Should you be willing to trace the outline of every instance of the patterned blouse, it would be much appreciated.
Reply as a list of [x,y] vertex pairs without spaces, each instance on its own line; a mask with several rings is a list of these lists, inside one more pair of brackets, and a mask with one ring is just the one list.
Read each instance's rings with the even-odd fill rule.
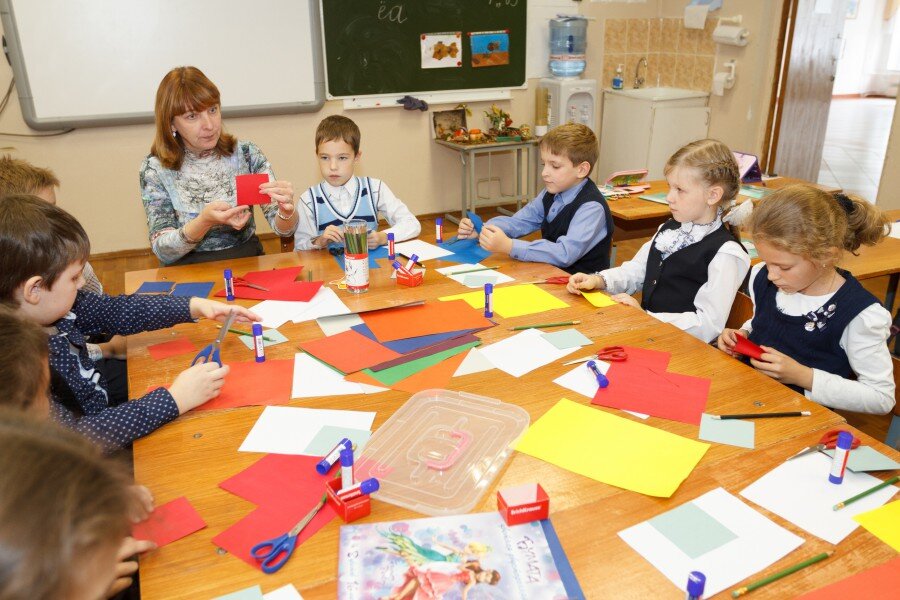
[[[140,173],[142,199],[148,222],[149,234],[152,250],[163,263],[172,263],[194,250],[205,252],[232,248],[249,241],[256,229],[253,213],[243,229],[237,230],[228,225],[213,226],[199,243],[189,243],[180,232],[180,228],[200,214],[206,204],[220,199],[232,206],[237,206],[235,175],[252,173],[267,173],[271,181],[276,179],[267,158],[254,143],[239,140],[232,156],[223,157],[209,151],[199,155],[186,151],[181,169],[176,171],[163,167],[158,158],[150,154],[142,163]],[[265,217],[277,234],[284,237],[293,235],[296,227],[285,230],[279,229],[277,221],[277,201],[261,206]]]

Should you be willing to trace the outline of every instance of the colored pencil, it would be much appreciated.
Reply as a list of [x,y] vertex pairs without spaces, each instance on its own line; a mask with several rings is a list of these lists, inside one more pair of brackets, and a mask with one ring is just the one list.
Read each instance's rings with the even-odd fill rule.
[[449,273],[451,275],[456,275],[477,272],[487,270],[497,270],[501,268],[500,266],[487,266],[483,267]]
[[511,331],[516,331],[525,330],[533,328],[544,328],[564,326],[577,325],[582,322],[579,320],[572,320],[574,321],[569,321],[549,323],[520,326],[510,328]]
[[774,418],[794,417],[811,416],[811,411],[798,411],[796,412],[785,412],[763,413],[734,414],[726,415],[711,415],[711,418],[719,420],[738,419]]
[[731,597],[736,598],[754,590],[792,574],[811,565],[830,557],[835,551],[829,550],[776,573],[770,576],[733,591]]
[[[244,336],[253,336],[252,332],[248,332],[232,328],[227,329],[229,332]],[[262,336],[264,341],[276,341],[272,338],[266,337],[267,336]],[[216,325],[220,330],[222,327],[221,325]]]
[[895,476],[887,480],[846,500],[834,505],[833,510],[837,511],[849,504],[861,499],[877,491],[900,481],[900,476]]

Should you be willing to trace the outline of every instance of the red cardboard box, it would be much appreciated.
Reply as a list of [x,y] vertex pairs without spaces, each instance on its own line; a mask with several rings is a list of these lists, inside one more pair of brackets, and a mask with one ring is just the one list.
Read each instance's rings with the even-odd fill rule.
[[498,500],[498,509],[506,522],[510,526],[548,518],[549,514],[549,498],[541,486],[536,483],[530,483],[499,490],[497,494]]
[[399,284],[409,287],[415,287],[423,283],[425,270],[423,269],[416,269],[412,272],[412,276],[407,276],[401,271],[396,271],[396,279]]
[[326,484],[327,501],[341,518],[348,523],[369,515],[371,511],[370,495],[366,494],[352,498],[346,501],[339,498],[336,493],[341,489],[342,482],[340,478],[336,478],[329,480]]

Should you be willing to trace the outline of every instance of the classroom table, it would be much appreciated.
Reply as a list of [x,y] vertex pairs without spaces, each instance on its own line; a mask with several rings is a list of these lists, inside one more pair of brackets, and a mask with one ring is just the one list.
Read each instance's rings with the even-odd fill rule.
[[[684,597],[656,569],[622,543],[616,532],[677,506],[720,484],[733,494],[830,428],[848,428],[840,417],[713,348],[637,310],[619,305],[598,310],[559,286],[543,286],[569,304],[568,308],[517,318],[498,318],[499,326],[478,334],[486,345],[513,334],[509,327],[536,322],[583,319],[577,329],[596,342],[569,357],[582,356],[610,344],[629,344],[670,351],[670,370],[712,379],[707,413],[808,410],[813,414],[801,419],[770,419],[756,422],[756,451],[713,443],[699,465],[670,499],[653,498],[597,482],[515,451],[472,512],[496,511],[496,490],[508,486],[539,481],[550,497],[551,519],[587,598],[618,596],[676,598]],[[293,582],[306,600],[335,599],[340,519],[330,523],[297,549],[283,569],[269,576],[214,547],[210,539],[248,514],[255,506],[219,488],[217,484],[261,459],[261,454],[236,452],[263,407],[186,414],[134,444],[135,478],[153,491],[158,505],[187,495],[209,527],[140,558],[142,599],[210,598],[261,583],[264,593]],[[453,378],[451,388],[521,405],[535,421],[563,397],[585,404],[588,400],[552,383],[552,379],[573,368],[557,362],[516,379],[496,370]],[[892,558],[895,552],[860,527],[842,543],[827,564],[753,593],[756,598],[780,598],[821,586]],[[201,347],[217,334],[214,323],[205,321],[128,337],[129,385],[133,396],[156,384],[168,383],[190,363],[190,354],[152,362],[146,347],[172,338],[174,331]],[[431,299],[468,290],[434,271],[441,261],[429,261],[424,285],[415,288],[397,287],[388,268],[372,269],[370,293],[357,295],[338,292],[351,310],[417,299]],[[322,252],[303,252],[232,260],[226,264],[236,275],[255,270],[303,265],[326,283],[342,276],[332,256]],[[377,411],[373,431],[410,397],[394,390],[366,396],[341,396],[290,401],[289,406]],[[210,263],[127,273],[125,290],[134,291],[144,280],[215,281],[219,291],[224,263]],[[314,321],[279,327],[291,342],[267,348],[267,358],[293,358],[298,343],[324,335]],[[493,257],[485,262],[524,282],[563,273],[552,266]],[[760,511],[808,542],[768,569],[764,574],[806,558],[824,543],[780,518]],[[356,523],[369,523],[421,517],[419,513],[380,501],[373,495],[371,515]],[[651,417],[644,423],[696,440],[697,426]],[[252,353],[231,335],[222,346],[223,361],[251,361]],[[872,440],[879,450],[896,458],[899,454]],[[239,305],[252,306],[256,301],[238,300]],[[632,419],[619,411],[597,408]]]

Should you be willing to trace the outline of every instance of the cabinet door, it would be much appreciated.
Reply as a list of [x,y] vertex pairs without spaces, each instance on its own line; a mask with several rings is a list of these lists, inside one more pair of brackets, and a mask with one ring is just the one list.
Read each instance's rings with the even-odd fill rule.
[[604,97],[602,124],[600,134],[600,154],[597,167],[596,178],[597,182],[604,182],[608,176],[617,171],[650,167],[646,163],[650,137],[652,116],[649,102],[628,98],[606,93]]
[[680,148],[690,142],[708,137],[709,107],[675,107],[655,106],[653,111],[648,162],[649,171],[648,180],[662,179],[664,166],[669,157]]

